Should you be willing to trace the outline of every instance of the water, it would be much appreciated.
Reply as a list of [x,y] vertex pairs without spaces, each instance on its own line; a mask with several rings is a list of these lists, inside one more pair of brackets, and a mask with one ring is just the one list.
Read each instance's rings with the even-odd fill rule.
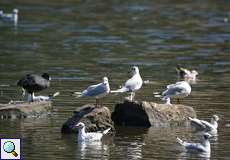
[[[175,137],[196,141],[196,137],[189,128],[152,128],[118,127],[114,136],[105,137],[102,142],[80,145],[76,144],[76,135],[61,135],[60,130],[63,123],[72,115],[72,111],[86,103],[94,103],[94,99],[81,99],[77,100],[70,96],[72,91],[80,91],[89,85],[100,82],[103,76],[108,76],[111,88],[115,89],[128,78],[128,69],[133,65],[138,65],[144,80],[150,80],[155,83],[142,88],[136,95],[136,99],[159,102],[159,99],[153,97],[152,92],[162,91],[166,85],[177,80],[175,68],[176,64],[183,64],[189,68],[198,70],[199,74],[198,83],[192,86],[192,94],[183,100],[183,104],[192,106],[197,112],[198,117],[208,120],[213,113],[220,116],[219,132],[217,137],[211,139],[212,154],[210,159],[229,159],[230,119],[230,113],[229,109],[230,99],[229,93],[230,89],[230,40],[229,19],[230,1],[220,1],[208,0],[187,2],[181,1],[155,0],[133,1],[97,0],[93,1],[67,0],[63,1],[57,0],[48,1],[40,0],[35,1],[23,0],[13,2],[6,0],[1,0],[0,8],[10,12],[14,8],[19,8],[19,24],[17,28],[0,21],[0,103],[6,103],[13,99],[20,99],[20,90],[15,84],[17,80],[27,73],[38,73],[49,72],[53,79],[52,86],[40,94],[46,95],[60,90],[61,95],[54,100],[54,110],[51,116],[38,119],[27,119],[18,121],[10,120],[0,120],[0,137],[17,137],[22,139],[22,152],[24,159],[36,160],[45,159],[202,159],[194,154],[182,154],[175,143]],[[104,99],[104,104],[113,110],[114,104],[119,101],[119,97],[111,95]]]

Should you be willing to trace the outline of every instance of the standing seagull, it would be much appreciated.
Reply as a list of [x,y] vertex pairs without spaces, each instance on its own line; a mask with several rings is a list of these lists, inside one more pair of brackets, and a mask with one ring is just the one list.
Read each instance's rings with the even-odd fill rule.
[[179,65],[178,64],[176,69],[178,73],[178,78],[181,79],[186,80],[190,81],[188,80],[192,81],[196,81],[196,77],[198,74],[199,73],[195,70],[190,71],[190,70],[187,69],[182,67]]
[[121,88],[117,90],[111,91],[111,93],[118,93],[131,92],[131,99],[129,100],[133,101],[135,94],[135,92],[141,88],[143,83],[143,81],[141,77],[139,72],[139,68],[137,66],[133,66],[131,69],[132,77],[126,81],[125,85]]
[[[96,97],[96,107],[98,107],[99,99],[109,94],[110,90],[110,88],[109,84],[108,79],[107,77],[103,77],[103,82],[98,84],[89,86],[88,88],[81,92],[74,92],[73,96],[74,95],[76,95],[77,98],[82,97]],[[102,99],[101,101],[101,107],[102,105]]]
[[211,119],[211,122],[206,122],[208,121],[201,120],[194,118],[189,117],[189,118],[191,122],[192,127],[193,127],[198,131],[202,131],[209,132],[214,134],[217,133],[218,123],[219,117],[217,115],[213,115]]
[[28,93],[28,100],[29,102],[33,102],[34,93],[37,92],[38,92],[47,88],[50,86],[50,82],[51,78],[50,77],[47,73],[43,73],[41,76],[33,74],[28,74],[17,82],[17,86],[18,86],[22,87],[23,93],[23,97],[25,94],[25,89]]
[[208,133],[204,133],[202,136],[201,141],[201,143],[190,143],[183,141],[179,138],[177,138],[177,143],[178,143],[184,147],[184,148],[187,152],[200,153],[202,152],[209,153],[211,152],[211,149],[209,139],[212,136]]
[[81,122],[79,122],[76,126],[78,129],[78,142],[89,141],[98,141],[102,139],[103,135],[107,134],[110,130],[112,128],[109,128],[101,132],[94,132],[86,133],[85,130],[85,124]]
[[178,102],[179,102],[179,98],[183,98],[188,96],[191,92],[191,87],[187,81],[179,81],[181,82],[176,82],[178,83],[168,85],[166,90],[163,92],[161,96],[162,96],[162,100],[166,101],[166,105],[167,104],[171,105],[170,98],[178,98]]
[[18,20],[18,9],[13,9],[13,12],[11,13],[4,13],[1,9],[0,12],[0,19],[1,17],[4,21],[9,22],[13,22],[15,26],[16,24],[17,26]]

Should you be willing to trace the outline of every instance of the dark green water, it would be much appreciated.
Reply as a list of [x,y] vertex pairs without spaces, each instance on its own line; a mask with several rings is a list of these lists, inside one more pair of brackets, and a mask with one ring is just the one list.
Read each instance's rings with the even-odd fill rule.
[[[183,64],[189,68],[199,70],[199,82],[192,86],[192,94],[183,100],[183,104],[192,106],[197,112],[199,118],[207,120],[213,114],[218,114],[220,117],[218,137],[211,139],[211,159],[229,159],[230,127],[228,127],[230,122],[230,95],[230,2],[226,0],[195,0],[190,2],[175,0],[171,1],[167,0],[122,1],[118,0],[54,0],[50,1],[40,0],[35,1],[25,0],[16,1],[0,0],[0,9],[10,11],[14,8],[19,8],[19,24],[17,28],[0,21],[0,103],[6,103],[13,99],[20,99],[20,89],[16,87],[15,82],[23,75],[30,73],[36,73],[49,72],[53,79],[52,86],[41,94],[45,95],[59,90],[62,94],[54,100],[54,110],[52,116],[43,118],[16,121],[0,120],[0,137],[17,137],[22,139],[22,152],[24,159],[32,160],[51,159],[190,159],[200,159],[197,155],[181,154],[175,142],[175,137],[183,137],[192,141],[197,139],[188,128],[163,128],[159,129],[129,128],[118,128],[115,136],[103,139],[102,143],[93,143],[89,145],[77,145],[75,135],[62,136],[60,132],[61,126],[77,107],[87,103],[94,103],[94,99],[81,99],[77,100],[70,96],[71,91],[80,91],[89,85],[100,82],[103,76],[109,76],[110,88],[115,89],[128,78],[128,70],[133,65],[138,65],[143,79],[154,81],[154,85],[144,86],[136,95],[136,100],[159,101],[159,99],[153,97],[152,92],[163,90],[167,84],[174,83],[177,79],[175,68],[176,64]],[[111,110],[120,97],[110,95],[103,101]]]

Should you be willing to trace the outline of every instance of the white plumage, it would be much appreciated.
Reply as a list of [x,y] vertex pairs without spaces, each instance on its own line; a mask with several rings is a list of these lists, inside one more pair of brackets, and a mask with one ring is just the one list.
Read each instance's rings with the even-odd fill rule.
[[177,143],[179,143],[187,152],[200,153],[202,152],[209,153],[211,152],[211,149],[209,139],[211,136],[210,134],[206,133],[205,132],[202,136],[201,141],[201,143],[190,143],[183,141],[179,138],[177,138]]
[[196,118],[193,118],[189,117],[189,118],[191,122],[191,126],[197,130],[198,131],[202,131],[209,132],[213,134],[216,134],[217,133],[218,123],[219,117],[217,115],[213,115],[210,122],[204,121],[205,120],[200,120]]
[[108,79],[109,78],[105,77],[103,78],[103,82],[98,84],[89,86],[89,87],[81,92],[74,92],[74,94],[77,98],[82,97],[95,97],[96,99],[96,106],[98,106],[98,99],[99,99],[109,94],[110,90],[109,81],[108,83]]
[[195,70],[193,70],[191,71],[178,65],[177,67],[178,77],[180,79],[186,80],[186,81],[190,82],[194,82],[196,81],[196,77],[198,74],[199,73]]
[[78,142],[87,141],[98,141],[102,139],[103,135],[107,134],[110,130],[112,128],[109,128],[101,132],[92,132],[86,133],[85,130],[85,124],[81,122],[79,122],[76,126],[78,129]]
[[131,92],[131,101],[132,101],[135,95],[135,92],[141,88],[143,83],[143,81],[141,77],[139,72],[139,68],[137,66],[133,66],[131,69],[132,77],[126,81],[124,85],[122,86],[123,87],[117,90],[111,91],[111,93],[118,93]]
[[181,82],[176,82],[178,83],[168,85],[166,90],[163,92],[161,96],[162,96],[162,100],[165,100],[166,102],[166,103],[171,105],[170,98],[183,98],[187,96],[191,93],[191,87],[187,81],[179,81]]
[[4,21],[9,22],[13,22],[15,26],[16,24],[17,26],[18,20],[18,9],[13,9],[13,12],[11,13],[4,13],[1,9],[0,12],[0,19],[1,17]]

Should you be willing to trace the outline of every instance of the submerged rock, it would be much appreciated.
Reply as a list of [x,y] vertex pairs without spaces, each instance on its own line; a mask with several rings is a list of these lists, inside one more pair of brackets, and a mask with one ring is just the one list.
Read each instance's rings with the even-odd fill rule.
[[104,130],[110,127],[111,127],[113,131],[114,129],[113,123],[111,119],[111,114],[110,110],[106,107],[102,106],[104,107],[97,108],[93,105],[89,104],[83,106],[76,111],[75,111],[73,116],[66,121],[63,125],[61,131],[63,133],[77,133],[78,131],[77,127],[76,129],[76,124],[79,122],[83,122],[86,126],[86,131],[89,132]]
[[112,119],[115,125],[133,126],[137,126],[150,127],[150,126],[157,127],[162,127],[177,126],[181,125],[183,126],[187,126],[190,124],[188,120],[188,117],[196,117],[196,113],[192,107],[187,106],[179,104],[177,105],[159,104],[152,102],[148,102],[144,101],[140,102],[133,102],[125,101],[122,103],[116,104],[114,111],[112,114]]
[[22,101],[12,101],[11,103],[7,104],[0,104],[0,119],[15,119],[20,118],[38,117],[49,114],[52,109],[52,102],[50,101],[42,101],[30,102],[30,103]]

